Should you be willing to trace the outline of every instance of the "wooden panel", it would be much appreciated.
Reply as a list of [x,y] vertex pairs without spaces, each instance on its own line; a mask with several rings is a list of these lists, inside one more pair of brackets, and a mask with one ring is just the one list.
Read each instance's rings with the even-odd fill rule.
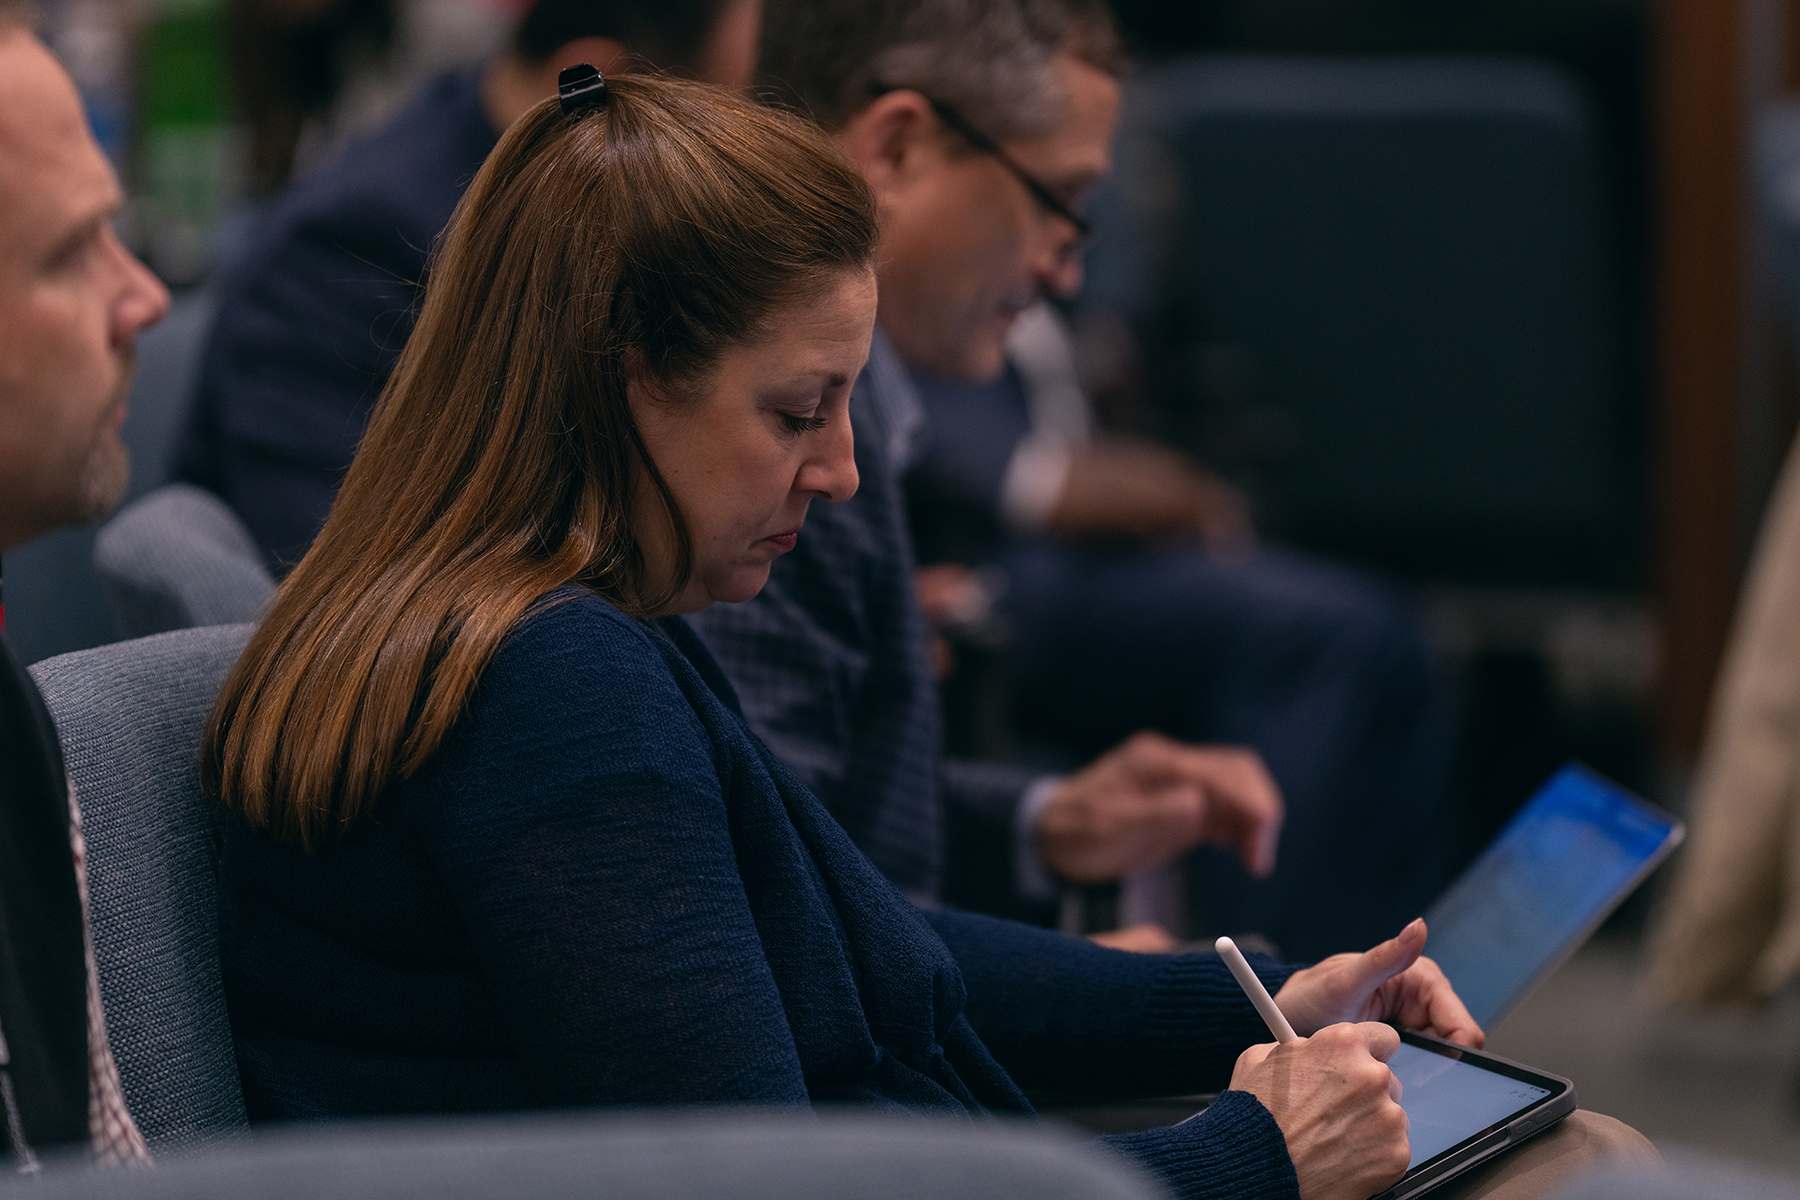
[[1678,761],[1692,761],[1701,739],[1710,690],[1732,614],[1741,563],[1738,418],[1746,340],[1742,335],[1746,288],[1746,142],[1743,15],[1739,0],[1663,0],[1658,6],[1655,73],[1658,150],[1658,256],[1654,375],[1657,382],[1658,430],[1656,454],[1657,590],[1663,637],[1660,728],[1663,751]]

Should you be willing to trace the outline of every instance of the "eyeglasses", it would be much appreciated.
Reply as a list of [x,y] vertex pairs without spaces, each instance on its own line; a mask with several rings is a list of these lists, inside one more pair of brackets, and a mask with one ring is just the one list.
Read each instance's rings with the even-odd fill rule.
[[[1069,223],[1075,230],[1080,242],[1091,237],[1093,230],[1091,222],[1073,211],[1055,192],[1019,163],[995,140],[972,123],[955,108],[923,92],[918,92],[929,104],[940,121],[955,132],[974,149],[995,159],[1021,183],[1033,198],[1049,212]],[[894,91],[915,89],[871,83],[870,91],[876,98]]]

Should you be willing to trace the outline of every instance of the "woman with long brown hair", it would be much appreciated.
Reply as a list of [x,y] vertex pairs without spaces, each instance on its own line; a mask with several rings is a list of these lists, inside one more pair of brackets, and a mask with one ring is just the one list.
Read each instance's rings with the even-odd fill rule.
[[[947,1112],[1030,1111],[1017,1083],[1201,1090],[1238,1082],[1197,1121],[1115,1139],[1188,1195],[1293,1193],[1296,1176],[1274,1110],[1299,1114],[1288,1138],[1329,1139],[1336,1098],[1388,1106],[1386,1073],[1362,1046],[1392,1031],[1349,1035],[1367,1068],[1303,1112],[1289,1104],[1288,1049],[1237,1054],[1266,1035],[1216,956],[1135,956],[989,918],[918,911],[879,875],[812,796],[743,725],[729,685],[677,614],[754,595],[817,499],[844,500],[856,487],[847,401],[875,321],[876,204],[862,178],[811,126],[698,85],[625,78],[579,82],[510,129],[465,196],[436,257],[420,318],[322,533],[289,577],[222,692],[203,746],[205,781],[231,811],[222,872],[221,957],[247,1101],[253,1119],[601,1104],[854,1102]],[[1373,973],[1260,965],[1300,1028],[1373,1013]],[[1467,1021],[1448,989],[1408,971],[1383,992],[1383,1014]]]

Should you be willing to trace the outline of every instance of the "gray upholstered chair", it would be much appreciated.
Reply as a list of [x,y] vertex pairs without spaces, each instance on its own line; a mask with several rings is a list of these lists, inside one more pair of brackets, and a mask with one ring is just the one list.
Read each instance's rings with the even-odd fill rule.
[[277,586],[255,542],[234,512],[214,494],[192,485],[177,483],[158,488],[124,508],[100,530],[95,540],[94,561],[121,637],[137,637],[178,629],[255,621]]
[[[337,1125],[248,1134],[223,994],[216,942],[217,863],[222,816],[198,791],[197,749],[204,720],[253,627],[239,625],[178,631],[59,656],[32,668],[56,724],[83,814],[95,943],[111,1041],[129,1106],[162,1165],[150,1172],[85,1170],[74,1160],[27,1182],[35,1198],[281,1200],[327,1195],[355,1200],[429,1196],[441,1200],[508,1195],[542,1200],[597,1195],[685,1200],[838,1197],[854,1200],[1010,1200],[1151,1200],[1164,1194],[1156,1184],[1097,1145],[1051,1126],[762,1112],[572,1115]],[[0,1174],[0,1196],[20,1184]]]
[[58,656],[31,668],[56,724],[83,815],[94,939],[111,1042],[128,1104],[153,1149],[164,1153],[228,1136],[244,1124],[244,1108],[224,1002],[216,943],[217,860],[223,815],[200,794],[197,774],[200,733],[222,683],[249,637],[250,625],[180,631]]
[[35,1200],[308,1200],[323,1195],[342,1200],[485,1200],[500,1196],[540,1200],[603,1196],[625,1200],[1065,1200],[1145,1200],[1166,1195],[1157,1184],[1098,1145],[1041,1126],[846,1115],[712,1110],[656,1114],[564,1116],[344,1125],[258,1134],[241,1145],[217,1148],[146,1172],[47,1171],[38,1179],[0,1185],[0,1197],[28,1187]]

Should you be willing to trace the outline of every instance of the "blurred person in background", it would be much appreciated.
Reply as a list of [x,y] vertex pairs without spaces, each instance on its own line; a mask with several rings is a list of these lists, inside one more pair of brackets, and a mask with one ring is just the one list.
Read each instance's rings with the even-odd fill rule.
[[[1243,744],[1261,753],[1288,803],[1288,818],[1274,876],[1255,880],[1226,855],[1212,855],[1187,873],[1188,909],[1224,932],[1255,931],[1310,957],[1425,908],[1448,880],[1462,828],[1452,807],[1450,710],[1414,616],[1398,595],[1351,571],[1257,540],[1244,499],[1230,486],[1170,446],[1097,426],[1076,369],[1072,337],[1050,304],[1025,309],[1007,335],[1002,369],[989,378],[952,378],[924,369],[912,373],[925,416],[905,477],[908,512],[921,559],[929,616],[953,624],[959,605],[1005,620],[1015,719],[1026,738],[1088,755],[1145,727],[1187,740]],[[1347,909],[1328,900],[1339,893],[1359,896]]]
[[1800,557],[1800,441],[1790,451],[1765,513],[1714,692],[1705,738],[1690,795],[1692,831],[1650,931],[1644,984],[1651,999],[1682,1009],[1740,1011],[1767,1006],[1800,976],[1800,793]]
[[354,144],[282,195],[220,286],[218,316],[203,353],[195,411],[178,450],[177,475],[215,491],[240,514],[278,572],[296,561],[317,532],[348,466],[372,406],[409,335],[428,253],[461,195],[503,130],[534,103],[554,93],[559,69],[585,60],[608,72],[631,61],[737,88],[748,82],[753,66],[760,0],[541,0],[524,15],[505,54],[445,76],[422,91],[390,124]]
[[385,123],[417,89],[439,74],[489,56],[503,47],[510,23],[501,5],[483,0],[232,0],[229,5],[230,67],[238,109],[249,134],[247,184],[252,195],[273,194],[294,174],[322,162],[347,139]]
[[252,195],[275,192],[290,176],[307,124],[324,118],[337,101],[355,60],[382,60],[392,52],[396,14],[392,0],[237,0],[230,6],[230,60],[234,91],[249,134],[247,182]]
[[[1173,884],[1152,874],[1206,841],[1233,846],[1244,868],[1221,879],[1213,895],[1219,932],[1262,932],[1288,952],[1311,957],[1366,943],[1420,911],[1440,886],[1455,828],[1446,804],[1447,737],[1416,632],[1388,599],[1337,573],[1252,555],[1242,514],[1226,490],[1165,449],[1119,438],[1067,454],[1047,508],[1068,532],[1223,541],[1228,567],[1183,542],[1170,550],[1032,564],[1015,579],[1009,604],[1022,619],[1029,711],[1057,713],[1051,732],[1086,754],[1144,727],[1251,748],[1199,747],[1155,733],[1136,734],[1094,766],[1057,781],[990,765],[933,772],[937,718],[922,615],[902,587],[914,564],[898,484],[921,450],[987,453],[1003,465],[1023,434],[978,447],[979,421],[937,429],[931,417],[958,417],[956,394],[934,415],[908,371],[982,388],[1007,369],[1006,340],[1022,313],[1079,283],[1080,205],[1109,170],[1123,56],[1106,6],[1080,0],[979,4],[967,0],[769,0],[759,73],[775,95],[830,127],[880,197],[883,226],[880,319],[857,420],[862,488],[854,500],[820,514],[820,533],[775,566],[770,586],[750,604],[711,610],[695,623],[740,690],[752,724],[802,775],[889,876],[913,888],[945,871],[951,903],[965,903],[964,874],[996,875],[964,866],[954,835],[944,864],[927,858],[936,811],[920,800],[938,786],[950,825],[1017,837],[1010,884],[1023,895],[1050,893],[1047,876],[1080,883],[1120,879],[1151,894],[1135,910],[1179,914]],[[1286,826],[1270,818],[1266,758],[1286,805]]]
[[[1201,843],[1230,847],[1250,875],[1274,870],[1283,816],[1282,798],[1257,754],[1237,746],[1188,744],[1142,732],[1070,775],[944,758],[928,631],[913,584],[914,561],[898,481],[921,418],[904,359],[981,351],[1009,326],[1017,261],[1049,228],[1032,195],[989,159],[967,155],[942,134],[930,102],[910,89],[876,97],[890,64],[901,81],[935,63],[981,76],[1031,114],[1032,152],[1064,187],[1083,192],[1106,172],[1122,60],[1105,5],[1056,1],[976,3],[893,0],[874,4],[773,3],[765,10],[762,83],[830,127],[875,188],[882,205],[881,321],[852,405],[861,488],[854,499],[818,514],[818,532],[776,565],[770,584],[754,601],[700,613],[694,624],[735,683],[752,726],[808,784],[887,877],[912,896],[1050,924],[1060,916],[1055,878],[1101,883],[1167,864]],[[1173,944],[1166,924],[1147,919],[1104,937],[1110,944],[1153,951]],[[838,83],[848,90],[830,106],[805,102]],[[1124,911],[1156,913],[1154,899],[1131,898]],[[942,238],[921,254],[918,233],[928,225]]]
[[[130,460],[118,434],[131,377],[133,338],[168,309],[168,292],[121,244],[111,224],[123,198],[113,172],[90,133],[73,83],[29,27],[24,8],[0,3],[0,553],[57,528],[91,521],[117,504],[127,484]],[[85,874],[79,817],[53,725],[33,682],[0,634],[0,1131],[19,1171],[36,1170],[38,1150],[85,1145],[103,1162],[146,1160],[145,1146],[124,1104],[110,1050],[86,919]]]

